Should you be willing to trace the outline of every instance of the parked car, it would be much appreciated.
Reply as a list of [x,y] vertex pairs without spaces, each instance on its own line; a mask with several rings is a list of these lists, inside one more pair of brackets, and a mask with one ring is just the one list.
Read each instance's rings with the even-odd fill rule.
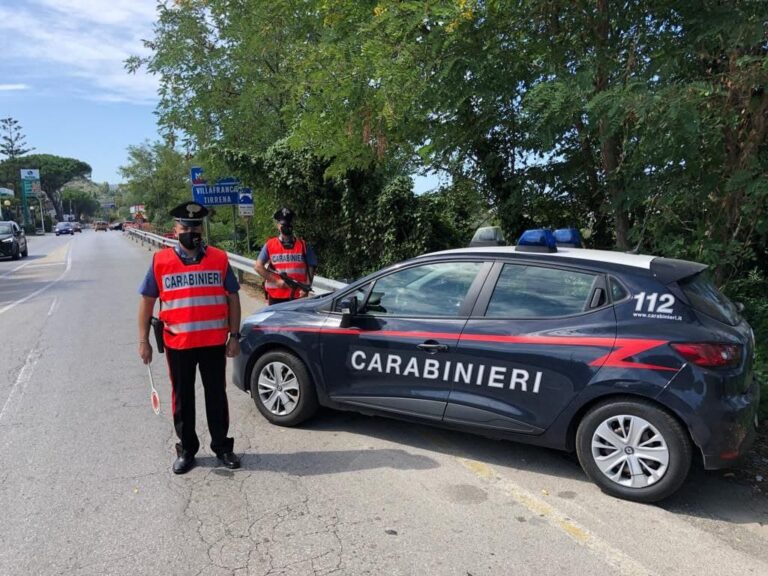
[[27,240],[24,231],[16,222],[10,221],[0,221],[0,256],[9,257],[15,260],[28,255],[28,251]]
[[109,225],[109,228],[114,231],[122,231],[123,229],[123,223],[122,221],[118,221],[113,223]]
[[54,231],[56,236],[65,234],[74,235],[75,231],[73,226],[71,222],[60,222],[56,224]]
[[103,221],[96,221],[94,227],[95,231],[100,231],[98,230],[107,231],[108,227],[107,222]]
[[319,405],[412,420],[574,452],[588,477],[607,493],[630,501],[653,502],[673,494],[683,483],[695,457],[707,470],[728,467],[748,450],[756,435],[759,386],[753,372],[755,337],[737,305],[728,300],[708,278],[704,264],[660,257],[557,246],[551,230],[526,232],[515,247],[466,248],[423,255],[372,274],[330,294],[269,306],[245,319],[233,376],[235,385],[251,395],[260,413],[272,424],[294,427],[315,414]]

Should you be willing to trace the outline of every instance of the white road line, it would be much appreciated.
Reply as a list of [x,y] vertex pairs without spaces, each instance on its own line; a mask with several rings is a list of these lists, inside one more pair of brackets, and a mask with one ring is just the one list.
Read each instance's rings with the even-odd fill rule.
[[6,413],[16,392],[20,390],[19,402],[23,396],[27,384],[31,379],[35,364],[36,364],[40,357],[39,351],[37,349],[33,349],[28,355],[24,365],[12,387],[7,399],[0,411],[0,422]]
[[0,275],[0,278],[3,278],[23,268],[33,263],[31,262],[27,262],[9,271],[2,275]]
[[72,250],[70,245],[67,258],[67,267],[55,280],[21,299],[11,303],[0,309],[0,315],[42,293],[60,281],[67,273],[71,269],[72,259]]
[[58,301],[58,297],[54,297],[50,308],[47,315],[48,315],[48,317],[52,316],[53,313]]

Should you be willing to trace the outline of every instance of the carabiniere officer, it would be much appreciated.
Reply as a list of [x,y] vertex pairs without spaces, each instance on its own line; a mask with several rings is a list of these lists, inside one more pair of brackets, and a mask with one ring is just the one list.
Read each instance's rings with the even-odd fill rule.
[[179,441],[176,445],[177,457],[172,467],[173,473],[182,474],[193,468],[200,444],[195,429],[195,388],[196,368],[200,370],[204,391],[207,420],[211,438],[211,449],[223,465],[231,469],[239,468],[240,461],[233,451],[233,439],[228,437],[229,417],[226,389],[226,358],[240,354],[239,331],[241,313],[238,282],[230,266],[225,252],[202,243],[202,223],[209,210],[195,202],[184,202],[169,213],[175,220],[175,230],[179,241],[177,246],[163,249],[157,252],[140,288],[141,299],[138,312],[139,354],[145,364],[151,363],[153,351],[149,341],[150,324],[155,302],[159,298],[161,303],[159,317],[164,324],[163,337],[172,388],[172,406],[174,425]]

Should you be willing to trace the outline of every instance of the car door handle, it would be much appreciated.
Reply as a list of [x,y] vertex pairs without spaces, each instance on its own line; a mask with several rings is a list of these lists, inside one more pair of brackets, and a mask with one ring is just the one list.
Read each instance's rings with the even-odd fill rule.
[[434,340],[428,340],[423,343],[417,345],[418,349],[426,351],[430,353],[443,352],[448,351],[448,345],[440,343]]

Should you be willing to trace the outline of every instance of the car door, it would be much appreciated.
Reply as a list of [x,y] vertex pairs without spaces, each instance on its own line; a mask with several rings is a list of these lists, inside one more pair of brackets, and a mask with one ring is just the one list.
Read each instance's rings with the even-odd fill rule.
[[588,384],[601,365],[600,359],[610,352],[616,338],[616,321],[613,309],[608,303],[604,276],[596,272],[542,263],[497,262],[494,266],[461,335],[455,360],[457,369],[444,419],[449,422],[527,434],[541,434],[580,390]]
[[481,260],[454,260],[411,264],[384,273],[356,290],[361,306],[348,327],[341,328],[340,302],[350,294],[342,294],[336,300],[321,335],[321,350],[324,378],[329,396],[333,401],[400,414],[438,420],[442,419],[450,389],[450,359],[456,348],[460,334],[491,265]]

